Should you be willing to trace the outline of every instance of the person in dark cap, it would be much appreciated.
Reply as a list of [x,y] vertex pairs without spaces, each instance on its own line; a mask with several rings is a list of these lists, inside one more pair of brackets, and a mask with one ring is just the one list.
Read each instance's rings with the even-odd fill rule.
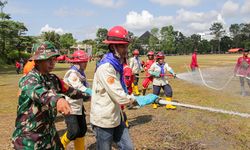
[[55,127],[55,119],[58,111],[59,112],[65,115],[69,115],[71,110],[69,104],[65,99],[63,95],[76,99],[86,96],[88,96],[88,94],[77,90],[71,87],[66,84],[54,74],[50,73],[54,68],[56,61],[56,57],[60,55],[52,44],[48,42],[44,42],[39,46],[30,60],[34,60],[35,64],[34,68],[26,75],[21,78],[19,82],[20,94],[18,99],[17,114],[14,132],[12,136],[12,140],[13,148],[18,150],[27,149],[34,149],[38,150],[51,149],[64,149],[61,143]]
[[244,56],[239,57],[235,66],[234,71],[235,76],[238,76],[240,80],[241,91],[241,95],[244,96],[246,96],[246,93],[244,85],[245,81],[243,80],[246,80],[249,87],[250,87],[250,58],[248,57],[249,51],[249,49],[245,49],[242,51],[242,55]]

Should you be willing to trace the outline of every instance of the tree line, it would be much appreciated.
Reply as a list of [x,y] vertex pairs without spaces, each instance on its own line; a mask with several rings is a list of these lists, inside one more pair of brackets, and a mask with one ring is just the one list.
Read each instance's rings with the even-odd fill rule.
[[[149,50],[162,51],[166,54],[190,54],[196,47],[199,53],[224,53],[231,48],[250,48],[250,23],[231,24],[229,28],[229,32],[225,32],[225,27],[220,22],[215,22],[210,26],[208,35],[213,35],[213,38],[209,40],[202,38],[202,36],[198,34],[194,34],[187,36],[181,32],[174,29],[173,25],[165,26],[158,28],[153,28],[141,36],[135,36],[133,32],[129,32],[132,41],[129,47],[130,52],[131,50],[138,49],[141,54],[146,54]],[[87,39],[77,43],[72,33],[65,33],[61,35],[53,31],[49,32],[44,32],[37,36],[27,36],[26,33],[29,29],[21,22],[12,20],[11,15],[4,12],[3,9],[7,5],[7,1],[0,0],[0,5],[1,9],[0,16],[0,63],[10,63],[21,57],[30,57],[32,50],[33,44],[43,41],[48,41],[53,43],[57,49],[59,49],[63,53],[72,46],[76,44],[85,44],[92,45],[93,55],[100,51],[105,52],[108,50],[108,46],[102,43],[102,42],[106,37],[108,30],[105,28],[100,28],[97,30],[95,39]]]

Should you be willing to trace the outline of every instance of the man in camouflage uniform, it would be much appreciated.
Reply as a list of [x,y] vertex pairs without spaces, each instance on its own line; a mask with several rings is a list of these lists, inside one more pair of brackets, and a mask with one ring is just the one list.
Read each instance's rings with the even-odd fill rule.
[[88,95],[79,91],[73,88],[68,86],[61,80],[55,75],[49,73],[54,69],[56,58],[59,54],[49,42],[42,44],[37,49],[33,57],[29,58],[35,61],[35,67],[26,75],[21,78],[19,82],[19,87],[21,91],[18,102],[17,112],[17,116],[15,124],[15,128],[14,132],[12,136],[12,140],[13,148],[18,150],[23,149],[64,149],[61,143],[55,127],[55,119],[58,111],[66,115],[70,114],[70,107],[68,103],[64,98],[63,94],[75,99],[86,96]]

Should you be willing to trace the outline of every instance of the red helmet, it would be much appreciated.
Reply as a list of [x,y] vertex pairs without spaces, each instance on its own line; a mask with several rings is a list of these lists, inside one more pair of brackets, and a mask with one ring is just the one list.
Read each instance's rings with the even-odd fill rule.
[[158,52],[156,56],[156,59],[164,59],[165,57],[164,53],[160,52]]
[[88,58],[89,60],[88,54],[84,51],[82,50],[79,50],[75,51],[72,55],[72,59],[69,60],[69,62],[78,63],[84,62],[88,62]]
[[153,56],[154,54],[154,52],[153,51],[149,51],[147,54],[147,56]]
[[139,55],[139,51],[140,50],[136,49],[133,51],[133,55]]
[[129,43],[129,39],[128,32],[126,29],[121,26],[116,26],[112,28],[108,31],[107,35],[107,39],[103,41],[103,43],[108,44],[127,44]]

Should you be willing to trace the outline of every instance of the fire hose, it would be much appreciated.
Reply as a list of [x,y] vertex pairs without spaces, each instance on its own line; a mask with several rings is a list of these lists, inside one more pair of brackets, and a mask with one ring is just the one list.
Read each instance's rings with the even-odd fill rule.
[[[147,78],[151,76],[136,76],[134,77],[143,78]],[[173,77],[175,77],[171,74],[164,74],[164,76]]]
[[173,102],[168,101],[159,99],[158,101],[157,99],[157,103],[164,105],[169,104],[173,105],[178,106],[189,108],[204,110],[217,113],[221,113],[226,114],[238,116],[246,118],[250,118],[250,114],[248,113],[243,113],[232,111],[225,110],[221,109],[219,109],[208,107],[194,105],[181,103]]

